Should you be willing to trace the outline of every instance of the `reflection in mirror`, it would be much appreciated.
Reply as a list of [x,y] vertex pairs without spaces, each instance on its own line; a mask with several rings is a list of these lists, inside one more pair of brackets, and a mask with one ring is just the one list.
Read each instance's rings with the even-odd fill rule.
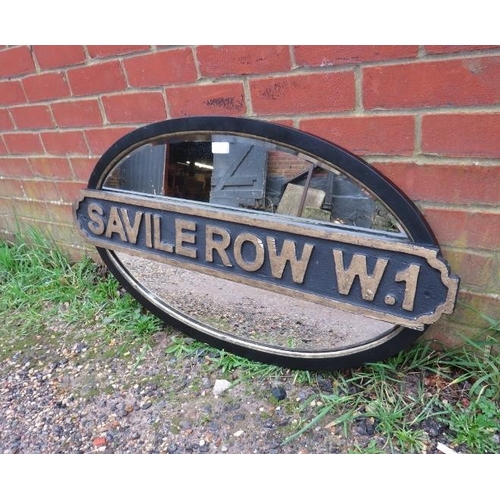
[[217,332],[236,336],[243,341],[260,343],[267,346],[300,351],[328,351],[353,348],[386,336],[395,326],[391,324],[283,295],[162,263],[125,254],[120,252],[118,256],[134,278],[171,308],[213,329],[213,335],[217,337]]
[[[276,214],[282,218],[304,218],[316,224],[353,226],[379,231],[399,237],[407,237],[399,223],[385,208],[381,201],[376,199],[359,184],[335,167],[291,147],[237,134],[190,133],[168,137],[160,137],[131,151],[117,163],[105,179],[102,189],[133,192],[150,196],[175,198],[225,207]],[[354,349],[388,337],[400,327],[315,303],[179,267],[175,265],[117,252],[117,255],[127,270],[147,292],[154,302],[160,299],[162,308],[170,315],[180,314],[182,322],[197,322],[217,336],[231,335],[241,342],[258,343],[265,346],[308,352]]]
[[258,139],[228,134],[197,134],[149,142],[132,151],[117,164],[108,176],[103,186],[104,189],[123,190],[158,196],[165,196],[232,207],[268,212],[320,221],[324,223],[341,224],[395,233],[404,234],[396,219],[387,211],[381,202],[369,194],[358,184],[339,171],[332,165],[327,165],[312,157],[295,150]]

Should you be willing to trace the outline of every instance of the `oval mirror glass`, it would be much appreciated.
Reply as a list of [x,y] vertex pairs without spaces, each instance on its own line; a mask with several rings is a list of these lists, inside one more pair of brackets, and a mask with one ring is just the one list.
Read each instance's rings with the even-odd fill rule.
[[[102,156],[89,181],[89,189],[98,190],[105,201],[126,199],[130,204],[109,211],[109,218],[104,225],[104,208],[97,204],[88,209],[90,230],[118,242],[97,247],[104,261],[128,290],[155,314],[195,337],[250,358],[297,368],[326,368],[351,366],[393,353],[415,341],[426,326],[410,330],[386,315],[371,314],[369,309],[358,310],[354,305],[333,304],[315,291],[315,283],[323,281],[322,263],[315,246],[306,239],[311,235],[326,238],[331,232],[347,235],[349,242],[380,241],[380,248],[416,243],[435,246],[435,240],[415,205],[369,165],[336,145],[293,129],[247,119],[208,117],[165,121],[145,127],[123,137]],[[350,270],[340,250],[327,260]],[[402,297],[408,301],[410,278],[404,275]],[[385,305],[401,300],[396,294],[386,294]],[[169,210],[177,216],[162,220],[159,210]],[[350,277],[337,275],[338,283],[320,285],[326,290]],[[359,280],[363,297],[372,292]],[[368,280],[379,271],[365,267]],[[139,248],[139,239],[146,250],[151,249],[149,256]],[[307,276],[315,263],[315,276]],[[355,277],[344,287],[354,287]]]

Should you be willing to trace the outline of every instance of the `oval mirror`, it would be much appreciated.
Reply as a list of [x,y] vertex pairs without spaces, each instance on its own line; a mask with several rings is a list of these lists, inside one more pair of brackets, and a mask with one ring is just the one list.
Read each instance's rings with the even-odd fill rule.
[[[117,141],[99,160],[75,215],[81,231],[97,248],[102,259],[127,290],[156,315],[195,338],[255,360],[302,369],[327,369],[348,367],[383,358],[408,346],[443,312],[451,312],[459,280],[449,276],[435,240],[422,215],[408,198],[366,162],[332,143],[288,127],[243,118],[203,117],[171,120],[142,127]],[[424,310],[431,296],[439,295],[438,304]]]

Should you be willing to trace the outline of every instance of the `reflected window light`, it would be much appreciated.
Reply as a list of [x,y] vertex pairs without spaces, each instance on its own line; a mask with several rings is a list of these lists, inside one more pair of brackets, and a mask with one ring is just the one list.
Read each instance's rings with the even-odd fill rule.
[[229,142],[212,142],[212,153],[215,154],[229,154],[229,151],[230,147]]
[[199,162],[195,162],[194,165],[200,168],[204,169],[213,170],[213,166],[204,164]]

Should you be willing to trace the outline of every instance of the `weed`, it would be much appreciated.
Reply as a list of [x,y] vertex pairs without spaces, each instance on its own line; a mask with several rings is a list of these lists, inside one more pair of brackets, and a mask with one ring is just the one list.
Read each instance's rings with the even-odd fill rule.
[[422,429],[413,429],[407,426],[402,426],[404,427],[394,430],[394,441],[398,443],[399,451],[403,453],[409,453],[413,454],[418,453],[425,453],[429,440],[428,436]]
[[356,443],[350,451],[349,449],[349,453],[354,454],[383,454],[384,452],[382,448],[376,439],[371,439],[367,445],[363,447]]
[[209,349],[206,345],[200,342],[191,340],[181,336],[172,336],[170,345],[165,350],[167,354],[171,354],[176,358],[182,358],[187,357],[198,356],[204,352]]
[[457,445],[465,445],[470,452],[475,453],[498,453],[499,449],[498,443],[494,437],[500,425],[500,410],[494,402],[486,397],[480,396],[475,400],[465,404],[461,403],[456,406],[452,406],[449,402],[441,404],[446,412],[446,418],[441,416],[441,421],[447,424],[452,432],[454,432],[453,442]]
[[255,378],[277,377],[283,374],[283,369],[275,366],[252,361],[246,358],[221,350],[211,347],[203,343],[189,339],[185,337],[174,337],[170,345],[166,350],[167,353],[179,357],[207,356],[210,360],[214,368],[219,370],[223,373],[233,372],[237,370],[241,370],[242,374],[239,381]]
[[312,372],[311,372],[307,370],[296,370],[295,372],[294,370],[293,380],[293,384],[301,384],[301,385],[305,384],[309,384],[309,385],[313,383],[313,377]]

